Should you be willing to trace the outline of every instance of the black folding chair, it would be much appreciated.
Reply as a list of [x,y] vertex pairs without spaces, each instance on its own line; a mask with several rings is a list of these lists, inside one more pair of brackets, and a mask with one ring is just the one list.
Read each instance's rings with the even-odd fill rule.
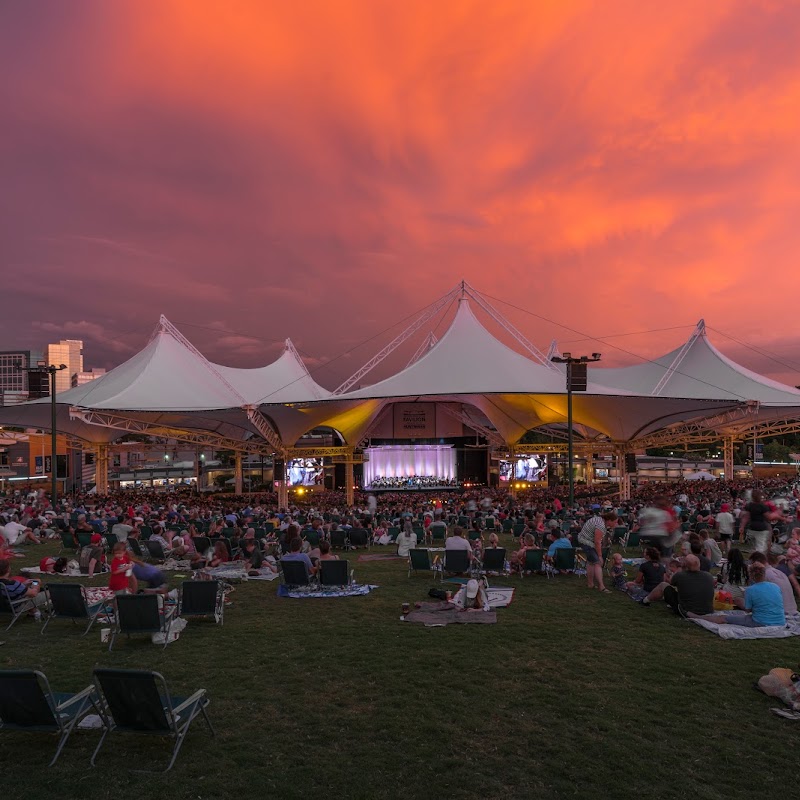
[[350,548],[364,547],[369,548],[370,540],[368,532],[364,529],[357,529],[355,528],[350,530],[348,538]]
[[146,540],[145,544],[151,559],[155,561],[163,562],[168,558],[160,542],[151,540]]
[[164,771],[169,771],[173,766],[191,723],[201,713],[213,737],[215,733],[206,711],[209,701],[206,690],[200,689],[188,698],[171,697],[165,679],[157,672],[99,668],[94,670],[94,680],[104,702],[106,713],[102,715],[105,730],[91,760],[92,767],[108,734],[112,732],[145,734],[172,737],[175,741],[170,762]]
[[331,530],[329,534],[329,538],[332,549],[346,549],[348,545],[347,536],[344,530]]
[[319,561],[320,573],[319,581],[322,586],[345,586],[349,584],[349,562],[346,560],[323,560]]
[[176,606],[160,606],[161,597],[153,594],[127,595],[121,594],[115,597],[116,622],[112,632],[108,651],[112,650],[117,635],[148,634],[160,633],[164,634],[164,648],[169,642],[169,633]]
[[205,558],[209,550],[212,549],[212,544],[210,538],[203,536],[195,537],[193,543],[198,556]]
[[446,550],[445,553],[443,567],[443,572],[452,573],[469,573],[471,570],[471,565],[469,557],[469,553],[465,550]]
[[140,542],[136,539],[132,538],[128,538],[127,543],[128,547],[134,555],[141,559],[145,559],[145,552],[142,548]]
[[0,674],[0,731],[15,731],[56,733],[61,735],[55,755],[49,765],[55,764],[73,729],[92,709],[101,713],[94,686],[90,686],[76,694],[53,693],[44,674],[33,670],[2,670]]
[[506,552],[506,548],[489,548],[484,550],[483,554],[482,567],[485,572],[490,572],[505,573]]
[[12,600],[6,585],[0,580],[0,613],[10,613],[12,617],[11,621],[5,630],[8,630],[21,618],[25,616],[29,610],[35,609],[35,603],[33,598],[24,596],[17,600]]
[[280,563],[284,584],[288,586],[311,586],[311,578],[307,570],[306,564],[302,561],[288,560],[283,558]]
[[62,544],[60,552],[67,550],[71,550],[75,551],[79,549],[79,545],[78,542],[71,532],[67,531],[61,531],[60,536]]
[[413,573],[429,571],[438,572],[437,566],[432,563],[429,550],[424,548],[414,548],[409,550],[409,578]]
[[42,635],[52,620],[58,618],[72,620],[73,624],[79,620],[88,622],[87,626],[82,635],[86,635],[96,621],[106,602],[101,602],[90,605],[86,599],[84,588],[81,584],[49,584],[45,589],[49,602],[49,613],[41,631]]
[[178,616],[184,617],[198,617],[213,616],[216,622],[223,624],[224,606],[224,595],[217,580],[201,580],[199,581],[184,581],[181,586]]

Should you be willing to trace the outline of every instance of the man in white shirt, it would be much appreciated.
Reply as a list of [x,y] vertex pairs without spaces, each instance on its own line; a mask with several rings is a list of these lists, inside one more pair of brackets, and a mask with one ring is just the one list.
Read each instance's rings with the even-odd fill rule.
[[446,540],[445,547],[446,550],[463,550],[468,552],[470,563],[473,559],[473,550],[472,546],[466,537],[464,529],[458,526],[456,526],[453,531],[453,535]]
[[15,517],[5,525],[3,531],[3,535],[10,545],[30,541],[36,544],[41,544],[31,529],[19,523]]
[[131,521],[130,517],[124,516],[120,522],[118,522],[112,526],[111,533],[116,536],[119,542],[125,542],[129,537],[129,535],[134,529],[130,523]]

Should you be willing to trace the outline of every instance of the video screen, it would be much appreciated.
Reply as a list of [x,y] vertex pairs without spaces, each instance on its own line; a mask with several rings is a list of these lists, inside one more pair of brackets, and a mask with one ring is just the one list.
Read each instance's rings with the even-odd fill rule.
[[499,465],[499,478],[501,482],[517,481],[534,482],[542,482],[547,480],[547,456],[543,454],[518,456],[515,460],[500,460]]
[[324,482],[324,472],[322,459],[306,458],[308,459],[297,459],[289,460],[286,465],[286,472],[287,484],[292,487],[301,486],[311,486],[322,485]]

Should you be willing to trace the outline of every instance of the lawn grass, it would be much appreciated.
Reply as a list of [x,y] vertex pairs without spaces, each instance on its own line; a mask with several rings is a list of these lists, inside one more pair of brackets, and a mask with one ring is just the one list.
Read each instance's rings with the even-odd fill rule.
[[[604,595],[587,590],[583,577],[492,579],[517,588],[513,605],[498,612],[498,625],[427,628],[398,621],[402,602],[425,599],[433,580],[420,574],[409,578],[403,561],[355,564],[357,579],[381,586],[368,597],[322,600],[277,599],[275,583],[253,582],[237,586],[223,626],[194,621],[166,651],[142,639],[121,639],[110,654],[94,629],[85,639],[67,622],[55,620],[42,637],[38,623],[26,620],[0,635],[1,668],[34,667],[46,672],[55,691],[78,691],[89,683],[94,665],[154,669],[165,675],[174,694],[187,695],[200,686],[208,690],[217,738],[211,740],[200,719],[194,724],[173,770],[165,776],[132,773],[154,759],[165,766],[171,744],[148,738],[111,736],[94,770],[88,764],[98,733],[76,731],[54,769],[46,769],[56,740],[40,734],[0,734],[3,783],[39,797],[122,798],[163,794],[172,798],[268,797],[423,798],[608,797],[713,799],[752,796],[799,797],[791,779],[800,728],[767,712],[776,703],[752,690],[752,683],[774,666],[797,668],[800,652],[797,640],[724,641],[674,616],[663,606],[644,608],[620,594]],[[55,544],[28,548],[16,568],[58,550]]]

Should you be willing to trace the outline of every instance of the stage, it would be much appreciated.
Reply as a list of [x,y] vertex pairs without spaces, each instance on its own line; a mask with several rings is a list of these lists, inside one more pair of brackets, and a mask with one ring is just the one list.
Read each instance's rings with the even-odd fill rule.
[[460,488],[456,473],[456,452],[453,445],[444,444],[430,445],[406,445],[390,445],[366,448],[363,475],[364,490],[371,492],[422,491],[440,491]]

